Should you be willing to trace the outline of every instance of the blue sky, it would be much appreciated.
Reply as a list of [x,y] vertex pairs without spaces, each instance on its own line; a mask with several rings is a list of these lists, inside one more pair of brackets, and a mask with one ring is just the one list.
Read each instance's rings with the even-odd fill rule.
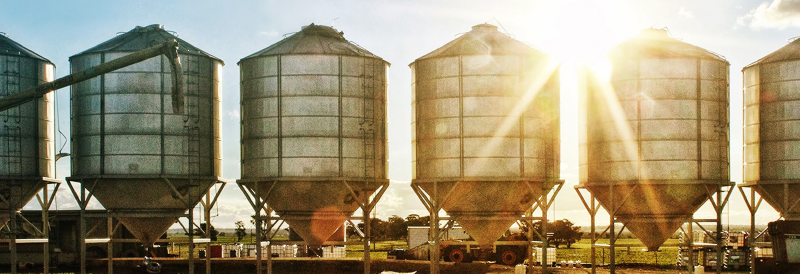
[[[785,45],[788,39],[800,35],[800,0],[745,1],[741,0],[681,1],[509,1],[375,1],[210,1],[0,1],[0,32],[56,63],[56,77],[69,74],[69,57],[137,26],[161,24],[185,40],[225,61],[222,73],[223,178],[239,179],[239,69],[236,63],[242,58],[274,43],[310,23],[332,25],[344,33],[345,37],[392,63],[389,72],[389,176],[394,183],[378,206],[378,216],[426,214],[421,204],[408,186],[411,176],[411,96],[409,63],[466,32],[474,25],[486,22],[502,26],[501,30],[562,60],[562,177],[568,183],[557,199],[554,211],[556,218],[567,218],[580,225],[588,224],[589,217],[572,189],[578,178],[577,102],[574,78],[569,71],[583,63],[601,63],[605,51],[645,28],[668,28],[672,36],[721,54],[730,61],[731,181],[741,182],[742,67]],[[236,220],[246,220],[252,211],[236,186],[230,185],[224,192],[213,224],[218,227],[232,227]],[[739,193],[734,193],[724,220],[732,224],[744,224],[750,222]],[[57,91],[60,129],[69,137],[69,88]],[[67,190],[62,188],[59,198],[59,208],[77,208]],[[778,215],[764,205],[758,219],[759,224],[776,219]],[[58,178],[69,175],[68,159],[58,162]],[[703,208],[697,216],[710,217],[709,208]]]

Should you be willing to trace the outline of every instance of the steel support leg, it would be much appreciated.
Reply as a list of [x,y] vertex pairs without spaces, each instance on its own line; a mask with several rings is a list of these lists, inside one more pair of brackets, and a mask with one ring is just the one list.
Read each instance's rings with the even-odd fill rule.
[[108,244],[107,245],[107,268],[108,274],[113,274],[113,234],[114,232],[113,219],[111,215],[110,214],[107,218],[107,233],[109,240]]
[[[195,267],[194,256],[194,227],[192,226],[193,220],[194,207],[190,206],[188,210],[188,222],[189,226],[188,237],[189,237],[188,250],[189,273],[194,274]],[[211,254],[206,254],[207,257]]]

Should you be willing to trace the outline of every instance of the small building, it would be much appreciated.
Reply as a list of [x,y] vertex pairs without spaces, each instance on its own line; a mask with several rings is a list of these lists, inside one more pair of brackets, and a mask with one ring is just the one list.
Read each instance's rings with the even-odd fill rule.
[[[50,253],[50,266],[62,264],[73,265],[79,264],[80,254],[80,210],[50,210],[49,215],[50,219],[50,232],[48,237]],[[17,239],[43,238],[39,233],[42,227],[41,210],[23,210],[17,222],[21,231]],[[106,210],[87,210],[86,226],[87,238],[108,238],[108,219],[104,217],[91,217],[104,215]],[[17,243],[18,262],[23,263],[43,264],[44,244],[38,243],[25,244]],[[137,242],[117,242],[113,244],[114,257],[140,257],[146,254],[144,246]],[[87,259],[107,258],[108,243],[89,243],[87,247]],[[115,218],[114,225],[116,229],[112,239],[136,239],[124,225],[119,225]],[[10,262],[10,254],[8,243],[0,243],[0,262]],[[158,247],[149,252],[151,256],[167,256],[165,247]],[[0,233],[0,238],[8,238],[7,229],[3,228],[4,233]],[[166,233],[160,237],[166,239]]]

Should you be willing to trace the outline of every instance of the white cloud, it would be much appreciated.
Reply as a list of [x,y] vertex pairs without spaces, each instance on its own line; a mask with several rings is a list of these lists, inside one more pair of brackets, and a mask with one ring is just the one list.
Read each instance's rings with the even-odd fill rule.
[[771,3],[765,2],[749,12],[745,15],[738,18],[737,21],[737,25],[742,26],[749,26],[754,29],[772,28],[779,29],[784,29],[790,27],[800,27],[800,0],[775,0]]
[[682,6],[679,11],[678,14],[679,18],[684,18],[688,19],[693,18],[695,17],[693,13]]
[[233,120],[238,120],[240,118],[240,114],[239,110],[234,110],[232,111],[228,111],[227,114]]

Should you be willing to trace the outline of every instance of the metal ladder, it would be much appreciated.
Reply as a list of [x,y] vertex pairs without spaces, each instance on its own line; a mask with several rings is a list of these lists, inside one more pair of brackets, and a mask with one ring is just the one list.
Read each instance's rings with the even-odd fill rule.
[[[21,175],[21,160],[22,156],[21,151],[21,130],[20,125],[21,119],[19,106],[6,110],[3,116],[4,128],[5,132],[6,146],[7,151],[4,159],[7,165],[7,175]],[[5,79],[4,97],[10,95],[18,93],[20,90],[19,80],[20,72],[20,64],[19,57],[11,56],[4,57],[4,69],[1,74]]]
[[375,60],[368,58],[363,58],[363,72],[362,76],[363,102],[363,117],[360,124],[363,135],[364,157],[364,177],[368,182],[374,180],[378,173],[376,172],[375,141],[375,118],[374,105],[376,97],[375,92],[375,65]]
[[186,56],[187,64],[184,74],[186,79],[186,101],[187,105],[186,110],[185,124],[184,128],[186,132],[187,140],[187,165],[189,175],[197,175],[200,170],[200,154],[199,117],[199,58],[194,56]]

